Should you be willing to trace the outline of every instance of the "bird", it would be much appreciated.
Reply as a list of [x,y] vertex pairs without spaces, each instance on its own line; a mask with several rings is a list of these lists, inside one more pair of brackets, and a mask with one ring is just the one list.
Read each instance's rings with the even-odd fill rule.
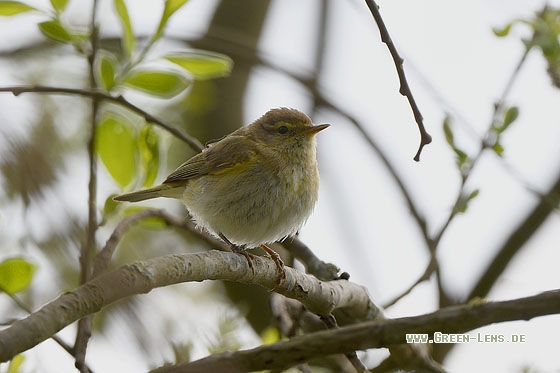
[[183,163],[158,186],[117,196],[112,199],[119,201],[136,202],[158,197],[174,198],[182,201],[197,226],[220,238],[228,244],[232,251],[244,255],[254,273],[252,262],[256,259],[244,250],[260,246],[274,260],[281,279],[286,278],[284,265],[279,255],[267,246],[297,234],[312,212],[318,198],[319,174],[316,153],[316,134],[331,125],[327,124],[314,125],[311,119],[299,110],[283,107],[270,110],[249,125],[241,127],[217,141],[208,143],[203,150]]

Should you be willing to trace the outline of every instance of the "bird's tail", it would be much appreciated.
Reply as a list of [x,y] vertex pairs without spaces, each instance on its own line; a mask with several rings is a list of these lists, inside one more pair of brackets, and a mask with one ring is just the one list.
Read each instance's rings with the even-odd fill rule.
[[118,201],[137,202],[158,197],[175,198],[181,199],[184,188],[171,183],[169,184],[162,184],[158,186],[151,188],[134,192],[124,194],[113,197],[113,200]]

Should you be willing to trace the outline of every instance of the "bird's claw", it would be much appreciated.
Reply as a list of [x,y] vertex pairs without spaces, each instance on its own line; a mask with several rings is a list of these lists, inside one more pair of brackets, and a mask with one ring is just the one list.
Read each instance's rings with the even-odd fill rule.
[[244,256],[247,262],[249,267],[251,270],[253,275],[255,274],[254,265],[252,265],[257,263],[257,260],[254,255],[250,254],[246,250],[242,249],[235,245],[232,245],[231,248],[233,252],[241,255]]
[[[264,245],[260,245],[261,249],[263,249],[271,258],[274,262],[276,266],[278,275],[278,277],[276,281],[276,286],[279,286],[285,283],[286,279],[286,272],[284,264],[278,253],[271,249],[267,246],[263,244]],[[272,290],[276,290],[276,287],[273,289]]]

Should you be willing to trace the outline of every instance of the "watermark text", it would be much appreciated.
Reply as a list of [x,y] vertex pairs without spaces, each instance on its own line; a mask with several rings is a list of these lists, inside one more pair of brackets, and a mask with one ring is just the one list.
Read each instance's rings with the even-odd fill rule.
[[473,335],[469,334],[451,334],[435,332],[432,338],[430,338],[429,334],[406,334],[406,342],[409,343],[526,343],[526,335],[522,334],[512,334],[508,335],[502,334],[493,334],[477,333]]

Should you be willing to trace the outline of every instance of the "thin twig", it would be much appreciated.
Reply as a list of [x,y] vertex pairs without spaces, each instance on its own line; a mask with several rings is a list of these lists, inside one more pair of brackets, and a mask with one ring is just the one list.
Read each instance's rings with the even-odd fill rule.
[[116,248],[118,244],[124,235],[132,226],[145,219],[152,218],[161,218],[167,225],[179,228],[194,234],[209,244],[209,246],[223,251],[231,251],[228,245],[204,231],[198,229],[194,223],[188,219],[176,217],[163,210],[157,209],[148,209],[126,217],[122,220],[118,224],[104,246],[97,255],[95,260],[93,274],[94,279],[106,270]]
[[38,85],[31,86],[14,86],[0,87],[0,92],[9,92],[17,96],[23,93],[34,93],[57,94],[82,96],[116,103],[134,112],[142,117],[147,121],[163,128],[190,146],[193,150],[198,151],[203,150],[203,145],[195,138],[189,135],[179,127],[169,124],[161,120],[132,103],[121,95],[115,96],[109,94],[103,91],[94,89],[84,89],[46,86]]
[[[96,129],[100,100],[97,98],[92,98],[91,103],[91,121],[89,129],[89,138],[87,144],[89,167],[88,198],[88,221],[86,233],[86,239],[80,254],[81,283],[84,284],[91,278],[93,260],[96,250],[96,245],[95,238],[98,226],[96,201],[97,199],[97,158],[95,153],[96,143]],[[91,324],[90,320],[82,319],[78,323],[78,327],[74,346],[75,356],[75,366],[80,372],[85,373],[90,372],[85,362],[88,342],[91,336]],[[95,70],[95,61],[99,45],[98,33],[99,29],[97,22],[98,4],[98,0],[93,0],[90,28],[91,33],[90,38],[91,49],[88,56],[89,72],[89,84],[92,89],[96,89]]]
[[390,52],[396,68],[400,83],[399,93],[407,98],[420,132],[421,139],[419,148],[414,158],[415,161],[419,162],[421,152],[424,146],[431,143],[432,139],[428,132],[427,132],[423,123],[423,117],[420,111],[407,81],[403,66],[404,61],[398,52],[390,36],[387,28],[380,14],[378,5],[376,4],[374,0],[366,0],[366,3],[379,29],[382,42],[386,44]]
[[397,173],[396,169],[373,137],[366,131],[364,127],[354,116],[335,105],[320,95],[321,102],[323,105],[334,111],[348,119],[360,133],[363,139],[365,139],[369,146],[375,151],[389,173],[392,177],[398,188],[405,200],[409,209],[421,232],[424,239],[429,247],[431,244],[431,239],[427,227],[426,220],[417,208],[412,198],[412,196],[405,185],[401,176]]
[[353,115],[336,106],[325,98],[322,94],[318,93],[317,94],[322,104],[327,107],[348,119],[360,133],[362,137],[377,154],[379,158],[391,176],[405,200],[408,208],[421,233],[427,248],[430,254],[430,262],[420,280],[415,283],[414,287],[407,289],[407,293],[397,297],[394,301],[398,301],[412,290],[415,286],[428,279],[436,268],[438,268],[438,262],[435,254],[437,243],[431,236],[428,230],[426,219],[416,206],[411,194],[405,185],[403,179],[398,173],[396,169],[376,141],[365,129]]
[[395,304],[406,296],[417,286],[423,282],[428,280],[431,276],[437,267],[437,260],[435,256],[431,256],[431,259],[422,275],[411,285],[407,289],[397,296],[382,306],[385,309],[390,307]]
[[333,264],[322,261],[313,253],[309,247],[296,237],[292,237],[286,239],[280,243],[287,250],[297,259],[304,264],[307,273],[313,274],[316,277],[324,281],[331,281],[339,278],[338,273],[339,269]]
[[[358,357],[355,350],[344,354],[348,360],[356,370],[360,373],[364,373],[368,371],[367,367],[366,367]],[[336,320],[332,314],[325,317],[321,317],[321,319],[327,327],[327,329],[337,329],[338,325]]]
[[[31,314],[32,310],[17,297],[13,294],[0,288],[0,291],[4,292],[19,308],[29,314]],[[56,335],[53,335],[49,338],[54,341],[60,346],[70,355],[75,358],[76,356],[73,348]],[[16,320],[13,320],[6,324],[3,324],[3,326],[8,326]],[[86,365],[86,367],[90,373],[94,372]]]

